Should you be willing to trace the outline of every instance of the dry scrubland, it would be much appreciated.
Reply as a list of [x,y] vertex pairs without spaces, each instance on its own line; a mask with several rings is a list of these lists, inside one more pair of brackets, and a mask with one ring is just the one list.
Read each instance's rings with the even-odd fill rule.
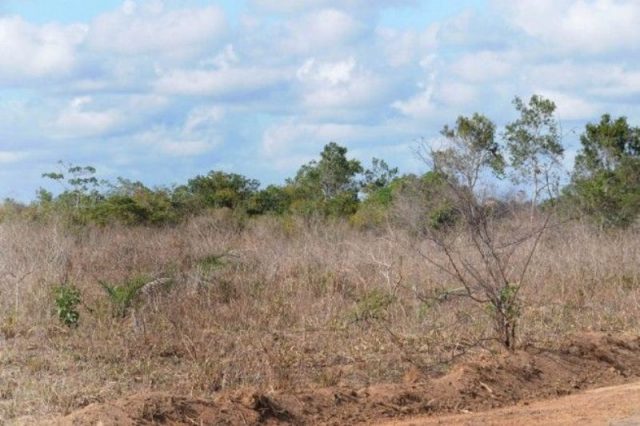
[[[357,231],[345,223],[261,217],[241,226],[230,215],[220,212],[190,220],[176,227],[156,228],[109,227],[74,230],[56,223],[40,224],[15,221],[0,223],[0,423],[66,413],[95,401],[106,401],[138,391],[156,390],[207,397],[220,391],[250,387],[268,391],[295,392],[302,389],[400,382],[407,371],[444,372],[449,361],[466,352],[500,351],[499,345],[489,340],[494,334],[486,306],[456,297],[426,300],[436,289],[456,287],[449,276],[426,262],[422,252],[437,260],[443,254],[425,240],[393,227],[377,232]],[[637,230],[601,233],[583,224],[567,223],[549,227],[534,255],[521,293],[523,309],[518,332],[518,343],[553,348],[570,335],[582,331],[640,332],[640,247]],[[116,284],[142,276],[168,279],[140,296],[124,316],[115,315],[100,281]],[[77,329],[60,325],[55,309],[53,287],[71,282],[81,290],[80,320]],[[525,250],[514,252],[514,265],[524,256]],[[474,261],[474,250],[469,251],[469,260]]]

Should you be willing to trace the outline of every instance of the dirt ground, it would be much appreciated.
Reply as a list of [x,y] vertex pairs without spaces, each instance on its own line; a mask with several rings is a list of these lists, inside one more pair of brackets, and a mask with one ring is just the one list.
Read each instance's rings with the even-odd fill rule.
[[377,426],[412,426],[445,425],[487,425],[504,426],[517,424],[536,425],[600,425],[623,426],[640,425],[640,382],[630,384],[594,389],[583,393],[550,400],[480,413],[437,417],[425,417],[399,421],[382,422]]
[[459,424],[606,424],[623,425],[640,424],[640,337],[617,337],[599,334],[589,334],[575,337],[555,351],[529,347],[515,353],[485,353],[460,362],[444,375],[435,378],[416,369],[407,372],[404,383],[373,385],[362,389],[334,388],[312,389],[291,394],[262,392],[257,389],[246,389],[221,394],[211,400],[197,399],[165,393],[138,394],[110,403],[92,404],[65,417],[38,422],[53,425],[143,425],[164,424],[187,425],[314,424],[333,425],[361,424],[400,425]]

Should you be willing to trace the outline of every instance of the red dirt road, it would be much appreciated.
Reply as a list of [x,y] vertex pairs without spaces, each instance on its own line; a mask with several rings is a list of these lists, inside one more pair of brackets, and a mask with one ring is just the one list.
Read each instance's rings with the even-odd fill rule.
[[437,417],[420,417],[407,420],[380,423],[379,426],[467,425],[590,425],[601,425],[624,426],[640,425],[640,383],[634,383],[625,385],[595,389],[582,393],[551,400],[541,401],[530,404],[478,413]]

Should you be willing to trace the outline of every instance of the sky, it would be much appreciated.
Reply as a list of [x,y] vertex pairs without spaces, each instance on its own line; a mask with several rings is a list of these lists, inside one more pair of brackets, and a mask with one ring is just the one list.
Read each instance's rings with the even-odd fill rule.
[[38,187],[49,185],[40,175],[58,169],[57,161],[96,167],[100,177],[112,180],[119,175],[152,186],[178,184],[197,175],[220,169],[258,179],[264,184],[281,183],[303,164],[315,158],[327,142],[334,141],[349,148],[349,154],[367,165],[372,157],[383,158],[403,172],[421,172],[427,168],[414,154],[419,141],[436,142],[440,129],[462,115],[483,112],[500,126],[515,118],[512,99],[539,94],[556,101],[567,148],[567,164],[570,168],[584,123],[597,121],[603,113],[626,116],[637,126],[640,108],[640,0],[257,0],[98,0],[0,0],[0,197],[31,201]]

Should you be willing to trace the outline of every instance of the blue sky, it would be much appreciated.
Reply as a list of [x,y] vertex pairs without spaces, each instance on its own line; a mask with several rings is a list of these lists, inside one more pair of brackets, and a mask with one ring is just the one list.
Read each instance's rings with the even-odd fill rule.
[[316,155],[329,140],[342,144],[366,164],[371,157],[383,157],[406,173],[426,169],[412,154],[418,140],[435,141],[441,128],[461,114],[484,113],[501,125],[513,118],[512,97],[541,94],[555,100],[568,144],[568,166],[576,147],[576,133],[604,112],[626,116],[637,125],[640,102],[640,2],[632,0],[262,0],[98,0],[0,0],[0,196],[30,201],[38,187],[46,184],[40,174],[55,169],[57,160],[96,167],[103,178],[122,176],[154,185],[178,183],[215,169],[244,174],[267,183],[279,183]]

